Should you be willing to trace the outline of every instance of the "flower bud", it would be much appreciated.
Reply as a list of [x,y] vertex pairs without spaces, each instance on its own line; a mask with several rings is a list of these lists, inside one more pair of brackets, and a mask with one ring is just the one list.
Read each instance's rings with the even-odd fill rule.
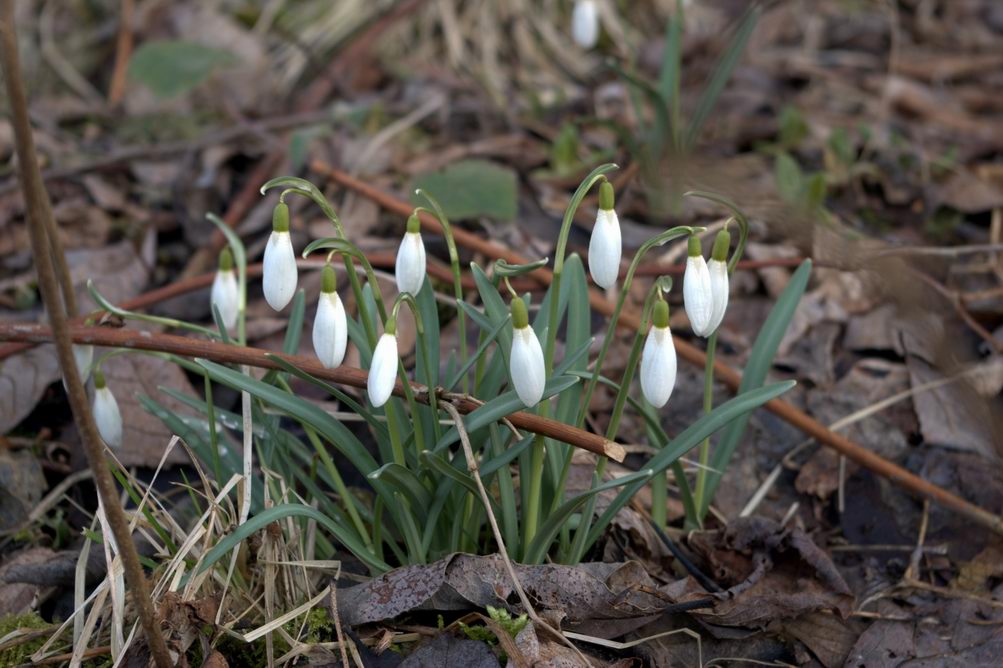
[[336,288],[336,275],[332,265],[326,264],[322,271],[322,285],[313,330],[313,344],[316,356],[326,368],[334,368],[340,366],[344,358],[347,344],[347,320],[345,310]]
[[76,367],[82,383],[86,384],[90,371],[90,367],[93,360],[94,350],[94,346],[87,344],[74,344],[72,348]]
[[513,327],[513,339],[510,357],[510,375],[511,383],[520,399],[528,408],[538,404],[542,398],[546,380],[544,357],[540,343],[534,331],[529,325],[528,314],[524,301],[517,297],[512,299],[511,308]]
[[712,333],[711,324],[714,303],[708,266],[702,255],[700,239],[695,236],[690,236],[688,244],[688,256],[684,276],[683,286],[684,306],[692,328],[695,334],[704,337],[708,336]]
[[92,411],[99,434],[109,447],[116,449],[121,446],[123,429],[121,414],[115,397],[107,387],[103,373],[100,369],[95,369],[93,373],[95,390]]
[[386,330],[378,342],[373,354],[367,382],[367,391],[371,404],[375,407],[381,407],[386,403],[392,393],[397,375],[399,361],[395,322],[392,318],[387,322]]
[[239,290],[232,254],[229,248],[224,248],[219,257],[219,267],[212,284],[211,291],[211,302],[219,311],[223,324],[227,330],[232,330],[236,326],[239,307]]
[[712,333],[717,330],[721,323],[725,314],[729,299],[729,277],[727,263],[727,256],[730,243],[730,233],[726,230],[722,230],[717,236],[713,245],[712,256],[708,266],[713,304],[713,309],[708,332]]
[[604,289],[608,289],[614,286],[618,277],[622,250],[620,226],[616,212],[613,208],[614,204],[613,186],[605,180],[600,187],[600,202],[596,220],[590,241],[588,259],[590,273],[595,283]]
[[395,276],[398,292],[417,295],[424,281],[426,269],[426,254],[420,231],[420,221],[417,214],[412,214],[408,219],[406,232],[398,250],[395,267]]
[[283,202],[279,202],[273,212],[273,229],[266,246],[263,262],[263,288],[265,299],[272,308],[277,311],[285,307],[293,297],[297,284],[297,267],[289,230],[289,219],[288,206]]
[[676,380],[677,364],[675,348],[669,326],[669,315],[668,304],[663,301],[657,301],[653,309],[651,327],[646,338],[642,354],[640,378],[642,392],[646,400],[657,408],[664,406],[671,396]]
[[591,49],[597,44],[599,35],[599,22],[598,11],[594,0],[576,0],[572,16],[572,36],[577,45],[584,49]]

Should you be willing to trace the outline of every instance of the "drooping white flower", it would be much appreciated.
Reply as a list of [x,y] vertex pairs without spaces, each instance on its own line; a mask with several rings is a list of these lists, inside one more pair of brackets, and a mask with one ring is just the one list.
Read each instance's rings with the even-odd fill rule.
[[391,396],[396,380],[399,362],[395,323],[391,319],[387,324],[387,329],[378,342],[373,354],[367,382],[367,391],[371,404],[375,407],[382,407]]
[[94,345],[84,344],[74,344],[72,348],[76,367],[81,379],[82,383],[86,384],[90,373],[90,367],[93,361],[94,349]]
[[668,325],[669,318],[667,302],[660,301],[655,304],[652,317],[652,325],[648,332],[642,354],[640,377],[642,392],[646,400],[657,408],[664,406],[670,398],[676,381],[677,365],[676,353],[670,329]]
[[688,244],[688,257],[684,274],[683,285],[684,306],[693,331],[699,336],[706,337],[712,333],[711,325],[714,303],[709,270],[706,262],[702,255],[701,244],[699,238],[695,236],[690,236]]
[[613,186],[605,180],[600,187],[599,206],[597,217],[591,236],[588,256],[589,270],[594,282],[605,290],[615,285],[619,272],[622,249],[621,233],[618,218],[614,208]]
[[420,220],[416,214],[412,214],[407,221],[407,230],[398,249],[395,266],[395,277],[398,291],[402,293],[406,292],[417,296],[424,281],[426,269],[426,254],[420,231]]
[[572,36],[577,45],[584,49],[591,49],[597,44],[599,35],[599,22],[598,9],[594,0],[576,0],[572,15]]
[[313,328],[313,344],[316,356],[326,368],[334,368],[340,366],[344,358],[347,344],[347,321],[345,309],[337,292],[335,271],[331,265],[327,264],[322,271],[322,286]]
[[93,415],[99,434],[109,447],[116,449],[121,446],[123,429],[121,414],[115,397],[107,387],[103,373],[98,368],[93,371],[95,391],[92,408]]
[[545,386],[546,376],[544,357],[540,342],[533,329],[529,326],[527,309],[522,299],[517,297],[512,299],[511,308],[513,327],[513,339],[510,357],[510,375],[511,383],[523,404],[530,408],[536,406],[542,398]]
[[289,230],[289,221],[288,206],[280,201],[273,213],[273,230],[268,240],[263,259],[263,288],[265,299],[272,308],[277,311],[285,307],[293,297],[297,284],[297,267]]
[[729,298],[729,277],[727,263],[727,255],[730,243],[730,233],[726,230],[722,230],[716,237],[708,267],[713,304],[713,309],[709,329],[710,334],[716,331],[720,325],[727,309]]
[[232,254],[229,248],[224,248],[219,257],[219,266],[211,287],[211,303],[218,309],[224,326],[228,331],[232,332],[237,322],[239,306],[239,290]]

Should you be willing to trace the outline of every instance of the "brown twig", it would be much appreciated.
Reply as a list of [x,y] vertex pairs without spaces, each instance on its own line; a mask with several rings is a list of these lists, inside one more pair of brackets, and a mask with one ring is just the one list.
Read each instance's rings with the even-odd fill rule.
[[[269,369],[282,369],[275,359],[282,359],[316,377],[339,384],[364,389],[367,385],[367,372],[361,369],[342,366],[334,369],[326,369],[317,360],[303,356],[283,355],[260,349],[125,328],[74,326],[67,333],[73,341],[92,345],[169,353],[182,356]],[[591,452],[622,462],[626,453],[622,446],[599,435],[520,410],[505,417],[518,428],[558,440]],[[46,343],[53,339],[52,331],[42,326],[22,323],[0,323],[0,340]],[[468,414],[482,406],[476,400],[460,395],[450,395],[461,412]],[[429,389],[424,385],[412,383],[411,388],[417,401],[427,404]],[[396,396],[405,397],[403,384],[398,380],[393,392]]]
[[[3,0],[0,12],[0,49],[18,160],[18,169],[29,222],[28,226],[40,288],[52,327],[58,357],[72,410],[107,518],[115,538],[126,576],[153,658],[159,668],[170,668],[173,664],[161,633],[145,577],[125,514],[119,502],[117,489],[104,454],[104,450],[74,358],[66,310],[61,303],[60,289],[46,233],[45,217],[51,217],[51,205],[38,167],[26,97],[21,76],[14,21],[14,0]],[[54,221],[48,229],[55,229]]]
[[129,62],[133,48],[133,42],[132,21],[134,5],[134,0],[121,0],[120,7],[119,27],[116,44],[116,51],[113,72],[109,89],[108,100],[110,105],[117,106],[122,100],[124,96]]
[[[780,399],[774,399],[763,405],[769,410],[813,438],[859,464],[922,498],[930,499],[999,534],[1003,534],[1003,519],[916,475],[824,426],[794,406]],[[413,206],[345,173],[322,161],[316,160],[311,163],[312,169],[342,186],[370,199],[389,211],[405,216],[410,215]],[[528,261],[520,255],[498,244],[455,228],[453,230],[457,243],[492,258],[502,258],[514,264],[522,264]],[[678,356],[701,368],[705,367],[706,359],[704,352],[684,339],[673,337]],[[714,363],[715,378],[737,392],[742,375],[718,359]],[[595,288],[590,288],[590,304],[598,312],[611,317],[615,305]],[[620,315],[618,325],[636,331],[641,325],[637,311],[624,309]],[[441,234],[441,228],[433,216],[422,214],[421,219],[423,228],[433,233]],[[549,285],[553,275],[548,268],[540,268],[529,274]]]

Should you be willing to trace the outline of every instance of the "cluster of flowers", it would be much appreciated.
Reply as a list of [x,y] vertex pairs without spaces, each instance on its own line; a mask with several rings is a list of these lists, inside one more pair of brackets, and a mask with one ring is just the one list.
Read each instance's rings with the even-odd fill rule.
[[[689,237],[683,289],[684,306],[694,333],[708,338],[719,327],[727,307],[729,288],[727,257],[731,236],[725,229],[716,236],[709,264],[703,257],[699,237]],[[669,308],[661,293],[652,310],[651,324],[642,353],[640,381],[644,398],[658,409],[667,403],[675,385],[677,360],[669,323]],[[542,400],[546,379],[544,356],[538,337],[530,325],[526,305],[520,297],[513,297],[510,303],[513,331],[510,359],[510,383],[526,407],[534,407]],[[290,235],[288,206],[281,201],[273,211],[273,229],[265,250],[263,262],[263,290],[266,302],[278,312],[292,300],[298,281],[296,259]],[[321,290],[311,336],[315,354],[326,368],[339,367],[344,360],[347,343],[347,314],[337,291],[336,273],[329,261],[322,269]],[[589,246],[589,269],[593,282],[605,289],[611,289],[618,280],[622,250],[620,227],[615,209],[613,185],[604,180],[600,186],[598,211]],[[389,318],[373,354],[367,381],[368,398],[374,407],[385,405],[393,391],[400,365],[395,317]],[[396,257],[395,276],[398,292],[416,295],[423,285],[426,272],[426,253],[421,235],[419,218],[416,212],[410,216]],[[239,313],[240,294],[231,250],[223,249],[209,296],[227,330],[236,326]],[[122,439],[122,422],[119,407],[99,367],[94,369],[93,411],[100,435],[111,448],[120,447]],[[77,366],[85,382],[92,368],[93,346],[74,346]]]

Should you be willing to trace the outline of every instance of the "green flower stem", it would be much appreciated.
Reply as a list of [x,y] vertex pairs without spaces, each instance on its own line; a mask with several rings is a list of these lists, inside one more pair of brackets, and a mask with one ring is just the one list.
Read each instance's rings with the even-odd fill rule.
[[[458,251],[449,220],[439,202],[423,189],[416,189],[415,194],[429,201],[432,211],[420,207],[419,211],[427,211],[436,217],[442,228],[447,245],[453,281],[454,295],[456,299],[456,306],[460,344],[461,365],[466,362],[468,355],[466,332],[466,316],[460,304],[464,300]],[[469,392],[469,378],[464,374],[462,385],[464,393]]]
[[101,309],[127,320],[133,320],[149,322],[172,328],[185,330],[201,334],[215,340],[221,339],[219,333],[207,328],[176,319],[135,312],[122,309],[110,303],[97,289],[92,280],[88,278],[87,285],[88,291]]
[[222,480],[222,469],[219,451],[218,432],[217,434],[215,415],[215,407],[213,401],[212,386],[210,377],[207,371],[203,370],[205,402],[206,401],[209,436],[212,459],[212,463],[215,480],[218,482]]
[[[607,163],[596,168],[583,180],[573,195],[564,215],[556,247],[552,281],[550,288],[550,304],[548,324],[544,349],[545,371],[548,377],[552,370],[558,326],[559,300],[564,262],[568,238],[576,211],[586,195],[595,184],[606,179],[605,174],[619,168],[614,163]],[[523,545],[530,545],[539,525],[540,515],[543,469],[545,457],[545,438],[537,435],[531,447],[530,473],[526,512],[524,516],[524,532]],[[537,408],[538,413],[545,417],[549,415],[549,401],[542,401]]]
[[[426,449],[425,444],[424,433],[419,406],[415,399],[403,362],[399,359],[398,370],[398,376],[402,383],[406,400],[409,406],[414,424],[413,429],[416,452],[418,456]],[[424,327],[418,307],[413,295],[406,293],[400,293],[396,299],[392,309],[391,318],[396,322],[401,305],[406,303],[414,317],[417,330],[416,345],[425,345]],[[429,388],[429,406],[433,413],[434,428],[437,440],[440,427],[438,423],[438,413],[434,388]],[[431,378],[428,366],[428,355],[425,353],[425,372],[427,378]],[[398,463],[406,465],[403,461]]]
[[[703,191],[689,191],[682,195],[713,201],[730,209],[739,228],[739,238],[735,249],[728,261],[728,275],[732,275],[743,254],[747,243],[749,230],[748,221],[742,210],[731,199],[715,193]],[[708,338],[704,376],[703,408],[705,414],[710,412],[713,408],[714,365],[719,328]],[[710,455],[710,439],[709,437],[700,444],[699,457],[700,466],[697,475],[694,499],[697,508],[703,507],[707,488],[708,466]],[[695,520],[695,526],[702,527],[702,515],[697,514],[695,518],[688,518],[691,523]]]

